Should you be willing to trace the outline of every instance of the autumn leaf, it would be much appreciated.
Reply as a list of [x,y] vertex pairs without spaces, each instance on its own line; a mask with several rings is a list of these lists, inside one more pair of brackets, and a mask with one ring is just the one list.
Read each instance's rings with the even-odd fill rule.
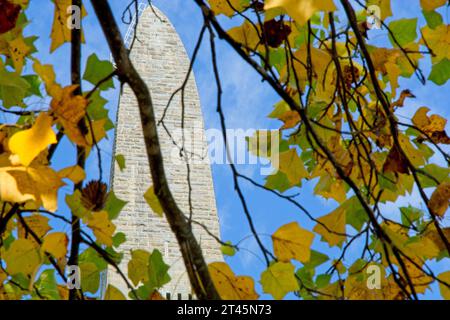
[[51,144],[57,143],[57,139],[52,127],[53,118],[46,113],[41,113],[36,120],[36,122],[31,129],[21,131],[12,136],[9,142],[9,147],[12,153],[17,155],[21,164],[28,167],[32,161],[45,149]]
[[76,184],[84,180],[85,180],[86,176],[84,169],[77,165],[69,167],[63,169],[58,172],[58,174],[62,179],[66,178],[70,180],[75,184]]
[[109,283],[104,297],[104,300],[115,300],[113,301],[122,300],[126,300],[125,296],[123,295],[121,291],[112,285],[110,284]]
[[281,261],[286,262],[295,259],[303,263],[309,262],[311,252],[310,248],[314,238],[314,234],[300,227],[297,222],[293,222],[280,227],[272,236],[275,256]]
[[49,95],[54,98],[60,98],[62,95],[62,88],[56,81],[56,75],[54,69],[52,65],[42,65],[38,60],[34,60],[33,67],[34,70],[37,74],[41,78],[45,85],[46,90]]
[[65,233],[61,232],[54,232],[56,233],[51,233],[46,236],[45,237],[42,245],[41,250],[50,254],[56,258],[56,259],[60,259],[66,256],[67,251],[68,239],[67,235]]
[[[23,217],[23,220],[28,228],[32,230],[35,235],[41,240],[51,229],[49,225],[49,218],[38,214],[35,214],[27,217]],[[18,239],[29,239],[37,246],[39,245],[34,238],[28,231],[26,227],[22,223],[18,223]]]
[[[53,24],[52,28],[51,35],[52,42],[50,51],[51,53],[65,43],[71,41],[71,36],[72,28],[70,28],[70,25],[72,17],[72,10],[69,10],[72,5],[72,0],[52,0],[55,6]],[[83,6],[80,19],[86,16],[87,14]],[[82,39],[84,40],[84,36]]]
[[290,150],[283,152],[279,154],[279,170],[284,173],[285,173],[290,183],[294,185],[298,184],[304,178],[308,177],[309,175],[304,166],[303,162],[298,155],[297,151],[294,149],[290,149]]
[[112,241],[112,237],[117,227],[109,220],[108,213],[105,211],[101,211],[99,212],[94,212],[90,218],[88,218],[87,223],[88,227],[92,229],[96,237],[98,242],[107,246],[112,246],[113,242]]
[[281,8],[295,20],[299,25],[303,25],[318,11],[332,11],[336,10],[336,6],[334,5],[333,0],[323,0],[319,1],[309,0],[267,0],[264,7],[265,11],[276,8]]
[[148,275],[148,268],[150,253],[146,251],[138,249],[139,250],[131,250],[131,258],[128,263],[128,277],[136,287],[140,282],[144,283],[147,282],[149,278]]
[[330,246],[334,246],[339,245],[346,240],[345,232],[346,230],[345,226],[346,224],[346,213],[345,206],[342,205],[333,211],[329,214],[317,219],[318,223],[313,229],[316,233],[321,234],[323,238]]
[[244,8],[241,0],[208,0],[212,9],[216,15],[223,14],[229,17],[233,16],[235,13],[240,11]]
[[32,275],[34,273],[41,263],[41,259],[39,253],[37,249],[31,240],[25,239],[19,239],[15,240],[2,256],[6,263],[6,268],[9,274],[15,275],[21,273],[28,276]]
[[254,282],[252,278],[247,276],[236,276],[231,269],[226,263],[220,262],[215,262],[208,265],[208,269],[210,273],[213,282],[221,298],[225,300],[255,300],[259,297],[255,290],[254,286]]
[[260,27],[258,25],[256,28],[252,24],[247,21],[245,21],[241,26],[235,27],[228,31],[229,36],[235,41],[245,46],[245,50],[257,50],[260,46],[260,39],[258,35],[260,31]]
[[388,172],[407,174],[409,173],[409,169],[407,160],[396,145],[394,146],[393,146],[388,154],[386,161],[383,166],[383,172],[387,173]]
[[430,208],[433,213],[433,214],[437,215],[442,218],[445,214],[449,206],[450,196],[450,182],[443,182],[436,188],[431,197],[429,203]]
[[80,146],[88,146],[84,131],[83,133],[77,124],[85,117],[88,101],[83,96],[77,95],[73,95],[78,86],[74,85],[63,88],[60,96],[54,97],[51,102],[51,110],[55,115],[58,122],[64,127],[65,133],[71,141]]
[[0,185],[0,198],[4,201],[9,201],[15,203],[23,203],[31,200],[43,205],[45,209],[53,212],[57,210],[57,196],[59,188],[63,186],[64,184],[61,179],[53,169],[43,166],[39,166],[37,167],[6,167],[0,168],[0,179],[2,182]]
[[445,127],[447,123],[446,119],[440,116],[435,114],[428,116],[429,108],[425,107],[420,107],[416,112],[412,119],[413,124],[421,130],[427,136],[421,136],[418,138],[419,142],[430,139],[435,143],[450,144],[450,139],[447,135],[445,131]]
[[450,300],[450,289],[447,285],[443,284],[446,283],[450,283],[450,271],[446,271],[448,272],[441,273],[438,277],[439,280],[444,282],[444,283],[439,283],[439,287],[441,295],[445,300]]
[[275,299],[279,300],[284,298],[287,293],[299,290],[299,285],[297,280],[295,277],[295,267],[291,263],[277,262],[272,264],[269,268],[262,273],[260,281],[262,285],[264,292],[272,295]]
[[447,0],[420,0],[420,4],[424,11],[431,11],[436,9],[441,6],[443,6],[446,2],[447,4]]
[[151,186],[146,192],[144,195],[144,198],[154,213],[161,217],[162,217],[164,213],[163,208],[162,208],[158,198],[157,197],[154,192],[154,186]]
[[24,39],[22,35],[8,42],[10,54],[12,60],[17,73],[21,74],[25,61],[25,57],[30,53],[31,49]]

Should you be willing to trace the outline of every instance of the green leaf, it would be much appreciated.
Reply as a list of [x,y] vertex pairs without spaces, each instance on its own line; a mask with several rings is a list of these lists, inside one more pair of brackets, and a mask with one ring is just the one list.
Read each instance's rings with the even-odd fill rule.
[[279,300],[283,298],[290,292],[299,290],[299,285],[294,273],[296,268],[290,263],[276,262],[261,274],[260,282],[262,285],[264,292],[272,295],[275,299]]
[[328,285],[330,282],[332,275],[328,274],[322,274],[318,276],[317,275],[316,281],[316,285],[319,289],[324,287]]
[[126,167],[125,159],[124,155],[120,154],[119,154],[115,156],[115,159],[118,165],[119,165],[119,168],[122,172]]
[[424,214],[422,210],[409,206],[407,207],[401,207],[400,210],[402,214],[401,218],[402,224],[409,227],[411,224],[421,218]]
[[147,282],[149,278],[148,277],[148,267],[150,255],[148,251],[137,249],[139,250],[132,250],[131,254],[131,258],[128,264],[128,277],[132,282],[135,287],[141,282]]
[[126,235],[124,233],[120,232],[115,235],[114,235],[112,239],[113,241],[113,246],[117,248],[118,247],[125,242],[126,242]]
[[355,196],[351,198],[344,204],[346,209],[346,223],[352,226],[355,230],[360,231],[363,225],[367,222],[368,222],[368,217],[359,200]]
[[435,28],[443,23],[443,20],[442,15],[435,11],[422,11],[428,25],[431,29],[435,29]]
[[74,215],[80,218],[83,218],[89,215],[90,215],[90,211],[83,206],[81,200],[81,194],[79,190],[76,190],[73,195],[66,195],[65,199],[66,203],[71,210]]
[[84,292],[88,292],[94,294],[98,291],[100,284],[100,272],[98,268],[95,264],[91,262],[86,262],[88,263],[80,263],[80,266],[79,264],[81,275],[80,273],[81,283],[81,287]]
[[42,272],[38,280],[35,284],[36,289],[39,293],[39,297],[36,293],[36,298],[41,299],[43,298],[49,300],[60,300],[61,298],[58,291],[56,279],[54,274],[55,270],[51,268],[50,270],[46,270]]
[[[94,52],[88,59],[86,69],[82,79],[89,81],[92,85],[96,85],[103,80],[113,72],[114,68],[112,64],[108,61],[101,61]],[[114,87],[114,83],[112,78],[99,85],[99,90],[106,90]]]
[[329,260],[329,257],[326,255],[317,251],[313,250],[311,250],[311,254],[309,262],[305,264],[304,265],[305,268],[313,269],[321,265]]
[[221,250],[222,254],[229,256],[234,256],[236,253],[236,249],[232,246],[232,242],[230,241],[228,241],[225,243],[230,245],[223,245],[221,246]]
[[26,96],[30,88],[30,84],[24,79],[14,72],[9,72],[5,69],[0,68],[0,101],[2,99],[4,108],[9,108],[15,106],[21,106],[23,100]]
[[28,96],[35,95],[39,97],[43,97],[42,96],[40,89],[41,81],[38,75],[24,75],[22,78],[26,80],[30,86],[26,95]]
[[146,201],[155,214],[156,214],[161,217],[163,216],[163,210],[157,197],[154,192],[154,188],[155,187],[151,186],[144,195],[144,197]]
[[79,263],[91,263],[95,264],[98,270],[102,271],[106,269],[107,267],[107,263],[91,246],[84,251],[80,254],[79,259]]
[[[388,27],[392,32],[399,45],[403,47],[407,44],[411,43],[413,41],[417,38],[417,17],[412,19],[402,19],[390,22]],[[389,38],[393,46],[397,46],[390,34],[389,33]]]
[[450,77],[450,60],[444,57],[441,61],[434,65],[433,64],[432,70],[428,78],[428,80],[430,80],[434,82],[434,83],[438,85],[442,85],[446,83]]
[[106,131],[108,131],[114,128],[114,124],[109,117],[109,111],[104,107],[108,101],[101,96],[101,92],[97,90],[91,96],[89,100],[89,104],[87,108],[87,112],[91,120],[98,120],[107,119],[104,127]]
[[105,209],[108,213],[109,219],[113,220],[117,218],[124,207],[128,202],[118,199],[113,190],[111,190],[108,195],[107,200],[105,204]]
[[168,273],[169,267],[163,260],[162,255],[159,250],[155,249],[150,256],[149,259],[148,271],[149,279],[147,286],[152,287],[155,289],[158,289],[169,282],[171,279]]

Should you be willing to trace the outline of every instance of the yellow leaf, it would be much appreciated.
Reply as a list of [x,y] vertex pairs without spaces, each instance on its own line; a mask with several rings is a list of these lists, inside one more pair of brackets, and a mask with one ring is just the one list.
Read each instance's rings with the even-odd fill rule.
[[16,71],[20,74],[22,71],[24,64],[25,57],[27,56],[30,51],[30,48],[25,42],[22,35],[8,42],[10,54],[12,60]]
[[213,10],[216,15],[223,14],[229,17],[233,16],[236,12],[236,11],[240,11],[244,8],[242,4],[241,5],[242,0],[209,0],[210,5],[212,10]]
[[65,257],[67,252],[68,238],[66,234],[61,232],[55,232],[57,233],[52,233],[47,235],[44,239],[41,249],[41,250],[50,254],[55,257],[55,258],[60,259]]
[[42,65],[38,60],[34,60],[33,68],[34,70],[44,82],[47,93],[52,97],[58,97],[62,95],[62,89],[60,85],[56,83],[56,76],[53,67],[50,65]]
[[439,7],[444,5],[447,1],[448,0],[420,0],[420,2],[421,6],[424,11],[432,11]]
[[113,286],[109,284],[106,291],[105,295],[104,300],[116,300],[114,301],[121,300],[126,300],[125,296],[124,296],[120,290]]
[[317,233],[321,235],[326,242],[331,246],[340,245],[346,238],[345,236],[340,234],[345,234],[346,216],[346,211],[344,206],[341,206],[329,214],[322,217],[317,220],[322,224],[317,223],[313,230]]
[[96,237],[98,242],[107,246],[112,246],[112,237],[115,231],[116,227],[109,219],[107,211],[103,211],[99,212],[94,212],[87,222],[88,227],[92,229]]
[[38,166],[36,167],[6,167],[0,168],[0,197],[3,201],[7,201],[17,203],[21,203],[32,200],[40,204],[41,202],[45,209],[53,212],[57,210],[57,195],[59,188],[65,185],[54,170],[45,166]]
[[68,167],[59,171],[58,174],[61,178],[65,178],[69,179],[75,184],[76,184],[82,181],[86,178],[86,174],[84,170],[84,169],[77,165],[69,167]]
[[7,266],[6,268],[9,274],[14,275],[21,273],[28,276],[32,275],[40,265],[41,261],[40,255],[33,242],[27,239],[19,239],[14,241],[2,257],[3,257],[5,261]]
[[[26,224],[36,235],[40,239],[44,237],[47,232],[51,230],[48,222],[49,218],[36,214],[31,216],[23,218]],[[18,225],[18,237],[22,239],[28,238],[33,241],[35,241],[31,235],[27,231],[23,225],[20,222]]]
[[311,252],[310,247],[314,238],[314,234],[307,230],[301,228],[297,222],[292,222],[279,228],[272,236],[274,251],[277,258],[281,261],[287,262],[293,259],[295,259],[303,263],[309,262]]
[[9,141],[9,148],[13,154],[19,155],[20,163],[27,167],[40,153],[42,151],[47,148],[49,144],[55,144],[57,141],[56,136],[52,128],[52,117],[45,113],[41,113],[32,128],[27,130],[21,131],[13,135]]
[[433,64],[440,62],[444,58],[450,59],[450,49],[449,51],[450,43],[450,25],[444,24],[443,24],[431,29],[428,25],[421,29],[422,33],[422,38],[419,44],[425,45],[425,43],[431,48],[434,54],[431,58]]
[[290,149],[290,150],[283,152],[279,154],[279,170],[284,173],[285,173],[289,181],[293,186],[300,183],[302,179],[308,177],[308,173],[305,168],[303,162],[298,155],[296,149]]
[[450,182],[443,182],[436,188],[431,197],[429,203],[430,209],[432,210],[433,214],[443,217],[445,214],[449,206],[450,196]]
[[247,276],[236,276],[231,269],[226,263],[220,262],[215,262],[208,265],[208,269],[211,275],[211,277],[219,294],[222,299],[227,300],[255,300],[259,297],[254,288],[254,282],[252,278]]
[[148,281],[148,268],[150,253],[144,250],[137,249],[139,250],[131,250],[131,258],[128,264],[128,277],[136,287],[140,282],[144,283]]
[[144,195],[144,197],[146,201],[154,213],[161,217],[162,217],[164,212],[158,199],[154,192],[154,186],[151,186],[146,192]]
[[398,65],[394,63],[390,62],[385,65],[387,73],[390,83],[392,96],[396,97],[396,89],[399,87],[398,80],[399,75],[400,77],[401,71]]
[[[444,284],[443,283],[439,283],[440,292],[442,297],[446,300],[450,300],[450,288]],[[450,271],[446,271],[448,272],[441,273],[438,277],[440,280],[448,284],[450,284]]]
[[275,299],[279,300],[284,298],[287,293],[299,290],[299,285],[297,280],[295,276],[295,267],[291,263],[277,262],[272,264],[269,268],[262,273],[260,282],[262,285],[264,292],[272,295]]
[[79,146],[89,146],[85,136],[78,126],[79,122],[85,117],[88,100],[80,95],[73,95],[78,86],[73,85],[63,88],[60,96],[53,97],[51,104],[51,109],[54,113],[58,122],[64,127],[64,131],[70,140]]
[[[52,52],[65,43],[71,41],[71,30],[70,25],[72,18],[72,11],[70,8],[72,5],[72,0],[53,0],[55,5],[53,25],[52,27],[51,36],[52,41],[51,46],[50,52]],[[83,6],[80,19],[87,15],[85,10]]]
[[256,25],[256,27],[246,20],[241,26],[235,27],[231,29],[227,32],[233,40],[243,45],[246,49],[253,50],[257,50],[260,45],[260,38],[258,34],[260,31],[260,27]]
[[266,0],[265,3],[264,10],[268,10],[278,8],[283,8],[285,12],[293,18],[299,25],[303,25],[318,11],[332,11],[336,10],[333,0],[319,0],[321,1],[313,0]]

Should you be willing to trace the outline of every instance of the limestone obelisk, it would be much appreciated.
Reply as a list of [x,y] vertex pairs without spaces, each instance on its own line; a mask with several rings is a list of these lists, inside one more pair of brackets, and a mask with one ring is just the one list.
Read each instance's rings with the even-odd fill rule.
[[[157,126],[164,157],[164,163],[170,188],[178,204],[189,217],[192,206],[192,218],[206,227],[213,234],[219,237],[219,226],[210,164],[203,160],[207,155],[207,145],[204,136],[204,128],[201,106],[194,77],[192,73],[184,89],[184,103],[180,92],[173,97],[170,107],[166,108],[172,94],[182,86],[189,68],[190,61],[178,34],[165,15],[156,8],[147,7],[138,19],[137,37],[131,52],[132,61],[149,87],[152,97],[157,121],[164,115],[164,124]],[[170,267],[171,282],[163,288],[161,294],[165,297],[170,294],[171,299],[188,299],[192,292],[177,242],[166,220],[153,213],[143,197],[147,189],[152,185],[136,100],[129,86],[124,86],[118,109],[114,151],[114,155],[123,154],[126,159],[126,168],[122,171],[115,165],[112,170],[112,187],[117,196],[128,202],[118,219],[114,221],[119,231],[124,232],[128,240],[119,248],[126,254],[120,267],[127,275],[127,265],[130,258],[130,250],[143,249],[151,251],[156,248],[162,253],[165,261]],[[197,224],[193,224],[193,229],[207,262],[223,260],[218,243]],[[124,293],[128,291],[124,282],[111,267],[108,271],[106,282],[115,285]],[[190,172],[190,183],[188,183],[188,172],[185,159],[180,158],[180,149],[184,142],[186,154],[191,155]],[[183,126],[186,130],[185,137],[180,133]],[[191,146],[187,146],[187,141],[195,139]],[[189,185],[192,190],[189,194]]]

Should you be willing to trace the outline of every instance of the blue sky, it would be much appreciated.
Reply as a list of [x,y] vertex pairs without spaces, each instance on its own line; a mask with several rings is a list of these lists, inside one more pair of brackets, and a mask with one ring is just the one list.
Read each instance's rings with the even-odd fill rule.
[[[273,108],[273,104],[279,100],[271,88],[261,82],[259,78],[225,43],[219,42],[218,46],[220,69],[224,87],[224,106],[228,128],[257,129],[279,128],[280,123],[266,118]],[[293,206],[242,181],[242,187],[256,224],[257,229],[266,245],[271,248],[270,235],[281,226],[292,221],[298,221],[302,227],[310,229],[314,226]],[[225,165],[213,165],[212,169],[219,216],[221,223],[221,236],[223,240],[236,243],[250,235],[241,205],[234,189],[229,168]],[[31,5],[27,13],[32,22],[31,27],[26,30],[30,34],[43,35],[36,42],[39,52],[37,56],[45,63],[55,64],[59,82],[65,85],[69,84],[69,46],[65,45],[49,56],[51,22],[53,18],[53,6],[50,1],[31,1]],[[152,2],[166,14],[179,33],[189,55],[192,54],[202,22],[202,15],[192,0],[156,0]],[[403,117],[411,118],[417,108],[424,105],[448,119],[450,115],[448,101],[450,97],[448,84],[444,87],[439,87],[430,82],[424,88],[416,79],[400,80],[400,88],[410,88],[418,98],[408,101],[408,105],[399,112]],[[219,128],[218,116],[216,112],[216,92],[212,86],[213,78],[208,45],[206,41],[201,50],[194,70],[201,100],[206,128]],[[246,250],[241,251],[234,257],[226,259],[236,274],[252,275],[257,281],[265,266],[254,240],[251,237],[241,243]],[[89,31],[86,35],[86,44],[83,48],[83,59],[86,60],[89,55],[94,52],[102,59],[109,59],[109,51],[89,1],[84,1],[89,15],[84,21],[84,25]],[[333,211],[337,204],[332,200],[326,201],[312,195],[313,182],[306,182],[297,200],[308,208],[316,218]],[[409,17],[418,17],[423,21],[419,8],[419,1],[392,0],[394,18]],[[111,159],[113,135],[112,130],[108,140],[101,143],[103,165],[108,176]],[[420,205],[419,197],[413,196],[399,200],[397,204],[385,206],[385,210],[394,217],[398,216],[398,207],[409,203]],[[54,163],[59,168],[67,166],[66,157],[73,151],[73,147],[65,140]],[[109,101],[110,116],[114,119],[117,106],[118,90],[111,90],[104,95]],[[261,182],[258,166],[240,165],[237,169]],[[329,248],[316,237],[313,246],[320,251],[329,253],[331,258],[338,256],[339,250]],[[118,21],[128,1],[120,0],[110,0]],[[90,179],[98,176],[95,154],[89,162],[88,172]],[[369,42],[380,44],[381,35],[387,31],[379,31]],[[437,270],[449,269],[448,260],[436,266]],[[448,24],[448,12],[443,11],[444,22]],[[437,292],[437,286],[433,286],[434,293],[426,297],[434,297]],[[428,75],[429,67],[425,62],[422,66]],[[60,193],[60,204],[64,205],[64,194]],[[227,18],[223,18],[224,25],[231,26]],[[66,186],[63,191],[71,192],[71,186]],[[360,252],[357,244],[354,253]],[[127,26],[122,25],[122,31],[126,30]],[[39,105],[45,101],[36,101]],[[86,84],[84,90],[90,89]]]

